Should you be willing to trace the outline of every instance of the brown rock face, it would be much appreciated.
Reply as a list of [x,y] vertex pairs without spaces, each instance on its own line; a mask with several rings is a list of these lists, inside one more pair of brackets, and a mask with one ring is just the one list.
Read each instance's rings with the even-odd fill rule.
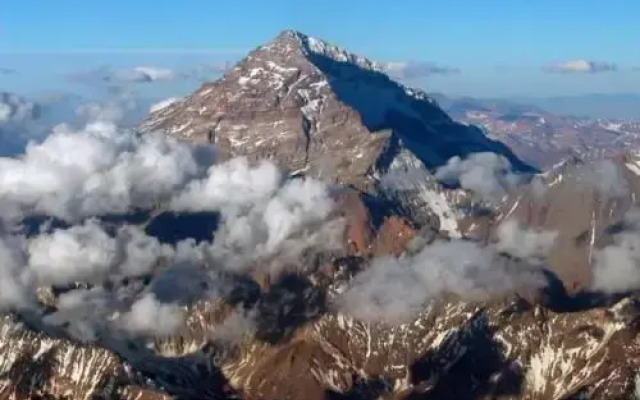
[[416,236],[418,232],[410,226],[410,224],[405,220],[396,216],[392,216],[384,220],[377,235],[375,244],[374,245],[374,254],[378,256],[389,255],[399,255],[404,251],[407,243]]

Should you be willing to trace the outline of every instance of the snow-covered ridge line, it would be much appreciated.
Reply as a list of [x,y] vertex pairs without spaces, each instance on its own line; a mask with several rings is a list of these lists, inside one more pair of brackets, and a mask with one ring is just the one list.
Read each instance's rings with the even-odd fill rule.
[[374,61],[366,57],[352,53],[339,46],[330,43],[324,40],[313,37],[294,30],[288,30],[281,33],[275,40],[277,41],[283,38],[290,38],[296,41],[302,53],[305,57],[311,54],[315,54],[323,56],[339,62],[350,63],[364,70],[373,71],[386,75],[391,80],[403,88],[408,95],[420,100],[426,100],[435,105],[435,101],[429,97],[426,93],[420,89],[408,87],[389,77],[388,73],[387,63]]

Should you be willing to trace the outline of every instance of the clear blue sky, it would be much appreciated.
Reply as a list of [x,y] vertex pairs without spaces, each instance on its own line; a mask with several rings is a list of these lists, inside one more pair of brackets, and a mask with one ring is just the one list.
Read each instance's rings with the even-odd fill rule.
[[[640,66],[640,0],[325,0],[321,1],[263,0],[0,0],[0,67],[25,70],[21,79],[14,74],[11,82],[36,81],[45,77],[28,79],[24,75],[48,74],[40,69],[45,65],[61,74],[64,69],[85,68],[108,63],[138,65],[155,61],[165,65],[184,64],[187,51],[194,62],[237,58],[244,52],[266,41],[285,28],[293,28],[338,44],[352,51],[379,60],[412,60],[436,63],[461,69],[461,74],[426,77],[415,83],[435,90],[476,95],[538,95],[595,92],[640,92],[640,72],[630,70]],[[554,74],[540,71],[542,66],[577,59],[615,63],[619,71],[594,73]],[[7,85],[8,77],[0,78],[0,85]],[[115,62],[109,55],[119,53]]]

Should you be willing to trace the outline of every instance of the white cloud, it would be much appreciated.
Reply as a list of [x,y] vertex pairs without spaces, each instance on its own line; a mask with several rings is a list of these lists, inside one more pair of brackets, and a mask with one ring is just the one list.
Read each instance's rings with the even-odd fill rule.
[[0,202],[7,214],[8,210],[24,213],[42,213],[71,221],[91,216],[126,213],[136,209],[149,209],[170,196],[203,171],[199,154],[203,152],[202,148],[173,140],[164,135],[150,134],[140,136],[119,128],[110,121],[91,122],[81,130],[76,131],[66,126],[59,126],[42,143],[28,145],[24,154],[16,158],[0,158],[0,190],[4,195]]
[[275,165],[269,162],[261,162],[252,166],[246,158],[237,158],[225,163],[212,166],[204,179],[191,182],[172,202],[172,209],[178,211],[191,211],[200,210],[217,211],[221,213],[221,222],[211,248],[211,254],[222,264],[233,269],[248,267],[256,260],[278,254],[292,262],[303,250],[315,244],[325,248],[337,248],[339,240],[331,240],[332,236],[341,239],[341,221],[331,219],[334,203],[325,184],[313,179],[297,179],[285,181]]
[[495,245],[498,251],[504,252],[516,257],[533,261],[537,259],[541,260],[548,255],[557,237],[557,232],[541,231],[527,228],[515,220],[509,220],[502,223],[497,230],[497,237],[498,241]]
[[427,292],[415,270],[407,263],[391,257],[375,259],[367,269],[357,275],[351,283],[348,289],[340,298],[338,306],[340,311],[353,316],[365,322],[382,322],[392,324],[405,322],[420,312],[424,307],[425,303],[431,294]]
[[640,289],[640,210],[632,209],[625,216],[622,222],[623,230],[613,236],[613,244],[595,252],[592,272],[594,289],[612,293]]
[[59,327],[63,327],[67,334],[73,338],[82,342],[94,342],[107,332],[109,331],[111,322],[115,313],[119,306],[117,299],[113,294],[108,292],[101,287],[97,287],[89,289],[78,289],[63,293],[59,297],[56,303],[56,311],[44,318],[44,323]]
[[66,229],[57,229],[50,233],[40,234],[28,243],[29,263],[31,269],[41,284],[55,284],[62,285],[78,282],[100,283],[109,277],[122,276],[137,276],[150,271],[160,260],[172,258],[173,252],[169,246],[162,245],[154,238],[148,236],[137,227],[127,225],[120,227],[115,236],[109,235],[96,220],[87,220],[81,225],[76,225]]
[[197,81],[215,79],[225,72],[233,66],[233,62],[227,61],[215,63],[201,64],[192,67],[178,68],[168,68],[153,66],[135,66],[126,68],[109,66],[101,66],[68,75],[68,79],[72,82],[93,85],[100,85],[107,84],[116,85],[139,84],[146,84],[156,82],[167,82],[181,80],[195,80]]
[[493,153],[486,152],[484,153],[475,153],[470,155],[464,160],[457,156],[449,159],[447,163],[436,171],[436,178],[448,184],[459,184],[462,188],[470,190],[485,200],[491,201],[495,201],[500,199],[514,188],[521,183],[522,178],[520,175],[513,173],[510,162],[504,157]]
[[0,311],[10,308],[20,308],[30,303],[31,278],[29,270],[27,269],[26,254],[26,242],[24,238],[19,236],[4,235],[0,237]]
[[111,271],[117,252],[117,244],[94,221],[88,221],[87,223],[64,230],[60,229],[52,233],[39,236],[29,242],[29,263],[40,282],[46,284],[66,284],[78,281],[86,281],[94,283],[102,281]]
[[493,247],[483,247],[476,243],[464,240],[447,241],[438,241],[426,246],[416,254],[402,258],[388,257],[374,259],[371,266],[356,276],[349,287],[337,301],[338,309],[359,319],[369,322],[381,322],[393,324],[407,322],[423,309],[426,302],[437,299],[446,294],[454,294],[465,300],[484,300],[492,296],[510,292],[521,288],[541,287],[544,281],[539,271],[500,256]]
[[272,162],[263,161],[254,166],[250,165],[248,159],[240,157],[224,163],[211,166],[205,179],[192,181],[172,202],[172,209],[189,211],[204,210],[214,211],[223,210],[233,214],[246,207],[269,198],[277,191],[283,178],[276,166]]
[[33,139],[38,139],[43,136],[44,130],[40,125],[40,120],[42,109],[38,103],[31,101],[11,93],[0,92],[0,155],[7,154],[13,154],[22,150],[27,141]]
[[[212,166],[212,149],[176,141],[165,135],[140,133],[117,126],[126,118],[130,108],[125,102],[93,103],[80,106],[71,118],[87,121],[81,128],[61,124],[41,143],[30,143],[22,154],[12,157],[0,157],[1,224],[19,223],[25,216],[54,216],[72,225],[55,230],[43,225],[40,234],[27,240],[18,236],[0,236],[0,243],[0,307],[38,306],[30,300],[35,296],[35,285],[101,284],[116,283],[102,288],[72,290],[58,298],[57,311],[48,315],[45,322],[63,328],[74,338],[87,341],[100,340],[101,335],[115,334],[124,329],[135,335],[174,333],[183,323],[182,309],[176,305],[162,303],[171,297],[185,304],[202,297],[215,296],[218,291],[216,270],[242,270],[249,267],[308,266],[302,261],[304,251],[312,247],[322,250],[338,249],[342,244],[344,224],[336,215],[333,198],[326,184],[312,179],[285,179],[274,163],[268,162],[252,164],[243,157]],[[145,234],[142,228],[126,225],[109,228],[92,217],[126,214],[140,210],[158,210],[160,204],[173,211],[186,212],[214,211],[220,213],[220,225],[211,243],[188,240],[169,247]],[[150,288],[155,294],[139,298],[134,285],[117,285],[126,277],[138,277],[152,271],[157,272]],[[204,278],[212,290],[197,291]],[[116,316],[135,302],[121,319]],[[231,325],[247,325],[242,321],[229,321]]]
[[120,320],[122,329],[134,335],[153,336],[168,336],[176,333],[183,327],[185,319],[185,313],[182,308],[174,304],[161,303],[153,294],[146,294],[134,303],[129,311],[123,315]]
[[438,65],[434,63],[410,61],[404,61],[400,62],[387,62],[381,64],[383,70],[390,75],[396,77],[406,79],[412,79],[424,77],[432,75],[448,75],[461,73],[458,68]]
[[242,340],[243,336],[250,334],[255,331],[255,308],[246,313],[242,309],[237,309],[220,324],[216,326],[214,331],[211,336],[215,340],[227,344],[235,344]]
[[131,69],[138,74],[142,74],[145,78],[145,80],[153,81],[166,80],[172,80],[175,78],[175,74],[172,69],[155,67],[149,66],[138,66]]
[[39,114],[39,109],[38,105],[12,93],[0,92],[0,125],[12,122],[15,123],[27,121],[36,119]]
[[555,73],[595,73],[613,71],[617,71],[617,66],[613,63],[598,61],[593,61],[582,59],[575,59],[562,62],[544,67],[544,71]]

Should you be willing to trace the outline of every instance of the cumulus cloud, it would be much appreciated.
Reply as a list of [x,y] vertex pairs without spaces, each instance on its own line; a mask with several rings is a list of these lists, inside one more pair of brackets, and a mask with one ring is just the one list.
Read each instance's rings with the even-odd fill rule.
[[185,190],[173,199],[172,208],[179,211],[191,211],[202,210],[215,211],[222,210],[230,214],[239,213],[243,209],[272,197],[281,184],[283,178],[275,165],[271,162],[263,161],[254,166],[250,165],[247,158],[240,157],[221,164],[210,166],[206,179],[196,180],[189,183]]
[[454,294],[465,300],[483,300],[500,293],[505,293],[522,288],[540,287],[544,282],[538,270],[500,256],[494,248],[481,246],[473,242],[462,240],[447,241],[438,241],[426,246],[416,254],[402,258],[387,257],[375,259],[370,267],[356,276],[348,288],[337,301],[339,310],[367,322],[381,322],[393,324],[407,322],[423,309],[426,302],[439,298],[446,294]]
[[67,229],[58,229],[35,237],[28,243],[29,265],[41,284],[55,284],[62,285],[78,282],[100,283],[110,276],[136,276],[149,272],[162,259],[172,257],[172,248],[159,243],[157,239],[148,236],[137,227],[125,225],[119,228],[116,236],[110,236],[99,224],[96,220],[87,220],[81,225],[73,226]]
[[181,194],[174,199],[171,206],[173,210],[180,211],[206,210],[221,212],[221,222],[210,251],[217,260],[232,269],[247,267],[257,260],[279,254],[288,260],[292,260],[303,251],[313,245],[319,245],[326,248],[337,248],[343,226],[340,220],[328,221],[334,208],[334,203],[325,184],[313,179],[301,179],[285,180],[273,163],[263,162],[251,166],[246,158],[237,158],[225,163],[211,167],[206,178],[191,182]]
[[[84,125],[59,124],[44,141],[30,143],[22,153],[14,157],[0,157],[1,224],[18,224],[28,217],[53,217],[63,223],[57,228],[42,224],[39,234],[26,238],[14,235],[0,235],[0,307],[8,309],[28,305],[39,307],[34,301],[36,285],[52,285],[60,288],[81,287],[61,294],[56,301],[56,310],[43,317],[46,323],[60,328],[78,340],[95,341],[106,335],[124,331],[136,336],[174,334],[182,326],[183,314],[181,307],[203,298],[214,297],[226,293],[219,274],[246,270],[251,267],[304,266],[305,251],[312,247],[327,250],[340,249],[345,225],[334,213],[334,201],[327,185],[314,179],[287,179],[272,162],[252,163],[242,157],[212,166],[212,148],[175,141],[165,135],[139,133],[119,126],[129,111],[125,102],[89,103],[78,108],[73,117]],[[192,238],[173,245],[163,244],[143,231],[144,226],[114,225],[110,216],[127,215],[141,210],[164,210],[172,212],[216,212],[220,219],[213,241],[196,243]],[[246,321],[228,321],[230,333]]]
[[426,292],[426,288],[421,282],[417,273],[412,267],[411,263],[392,258],[379,258],[374,260],[368,268],[354,278],[349,287],[338,300],[338,306],[340,311],[366,322],[382,322],[392,324],[405,322],[420,312],[431,294]]
[[28,145],[24,154],[15,158],[0,158],[0,189],[4,195],[0,202],[6,213],[12,209],[20,215],[27,213],[39,213],[74,221],[85,217],[109,214],[123,214],[136,209],[150,209],[160,202],[169,198],[172,194],[201,173],[208,163],[202,166],[204,148],[175,141],[163,135],[153,134],[140,136],[119,128],[111,121],[95,121],[78,131],[66,126],[59,126],[41,143]]
[[26,251],[26,241],[22,236],[3,235],[0,239],[0,312],[9,309],[20,308],[28,304],[32,300],[29,292],[31,288],[31,275],[27,268]]
[[410,61],[406,62],[388,62],[382,64],[382,69],[387,73],[392,76],[405,79],[414,79],[434,75],[448,75],[460,73],[460,69],[452,67],[438,65],[434,63]]
[[622,222],[622,231],[614,235],[612,244],[594,253],[594,259],[592,267],[593,287],[594,289],[612,293],[640,289],[640,210],[634,209],[626,214]]
[[176,333],[183,327],[185,319],[185,311],[177,305],[168,303],[162,303],[152,294],[146,294],[135,302],[127,313],[123,314],[120,320],[122,329],[134,335],[151,336],[168,336]]
[[447,163],[436,171],[436,178],[448,184],[456,184],[465,189],[470,190],[485,200],[491,201],[495,201],[500,199],[522,182],[522,177],[512,171],[511,163],[504,157],[493,153],[485,152],[487,153],[474,153],[463,160],[458,156],[449,159]]
[[66,284],[78,281],[91,281],[102,280],[110,271],[116,251],[115,242],[102,230],[94,223],[89,223],[73,227],[67,230],[57,230],[49,235],[43,235],[33,239],[29,245],[29,261],[35,273],[43,283]]
[[255,331],[256,327],[256,323],[255,318],[256,310],[252,309],[245,312],[244,310],[238,309],[227,317],[222,323],[216,326],[211,336],[213,340],[228,344],[236,344],[245,336]]
[[184,324],[185,313],[183,309],[177,305],[160,302],[153,294],[147,293],[140,296],[120,290],[108,291],[101,286],[87,289],[77,289],[61,294],[57,300],[55,312],[46,316],[43,321],[48,325],[63,329],[70,337],[83,342],[96,342],[105,339],[122,338],[123,333],[125,336],[165,336],[177,333]]
[[61,294],[56,303],[56,311],[44,318],[44,322],[49,325],[64,329],[69,336],[82,342],[94,342],[111,329],[111,323],[118,308],[117,298],[114,294],[107,292],[102,286],[88,289],[77,289]]
[[530,260],[541,260],[548,255],[557,237],[557,232],[528,229],[515,220],[509,220],[501,223],[497,230],[497,240],[496,247],[498,251],[506,253],[519,258]]
[[593,61],[582,59],[577,59],[575,60],[570,60],[551,65],[545,66],[543,69],[548,72],[553,73],[596,73],[613,71],[617,71],[617,67],[614,63],[599,61]]
[[39,106],[35,103],[29,101],[19,96],[11,93],[3,92],[0,95],[0,124],[16,123],[33,120],[37,118],[40,112]]
[[41,137],[43,131],[38,125],[39,119],[41,115],[41,108],[39,104],[11,93],[0,92],[0,155],[11,154],[21,151],[28,140]]

